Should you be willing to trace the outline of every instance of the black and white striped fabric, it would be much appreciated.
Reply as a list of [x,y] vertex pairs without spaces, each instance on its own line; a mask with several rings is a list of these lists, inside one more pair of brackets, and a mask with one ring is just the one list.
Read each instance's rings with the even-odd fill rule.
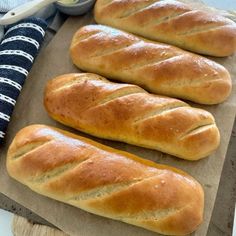
[[35,18],[31,18],[22,21],[8,28],[1,42],[0,47],[0,143],[3,141],[10,118],[19,95],[25,80],[31,68],[35,58],[39,50],[44,38],[47,25],[45,21],[40,19]]

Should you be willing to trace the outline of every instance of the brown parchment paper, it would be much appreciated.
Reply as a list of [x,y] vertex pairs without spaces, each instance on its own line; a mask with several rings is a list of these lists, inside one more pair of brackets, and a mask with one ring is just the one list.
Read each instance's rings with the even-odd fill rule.
[[[116,221],[93,215],[79,209],[39,195],[9,177],[6,170],[5,161],[7,149],[16,132],[25,126],[31,124],[40,123],[55,126],[72,131],[72,129],[63,126],[49,118],[43,106],[43,91],[47,80],[64,73],[75,72],[79,70],[73,66],[69,57],[69,46],[73,35],[78,28],[84,25],[94,22],[91,13],[81,17],[74,17],[69,18],[48,46],[39,55],[32,69],[22,92],[19,98],[10,123],[5,144],[0,147],[0,191],[10,198],[18,202],[47,220],[68,234],[78,236],[153,236],[158,234],[140,228]],[[215,116],[221,135],[221,144],[218,150],[208,158],[195,162],[184,161],[159,152],[122,143],[109,141],[95,138],[73,130],[74,133],[89,137],[104,144],[133,153],[147,159],[164,164],[167,164],[184,170],[194,177],[202,184],[205,191],[205,203],[204,222],[193,235],[202,236],[206,235],[214,204],[223,165],[232,129],[236,111],[236,55],[231,57],[220,59],[214,59],[225,66],[230,71],[233,82],[233,90],[229,99],[222,104],[214,106],[201,106],[193,104],[195,106],[201,107],[209,111]]]

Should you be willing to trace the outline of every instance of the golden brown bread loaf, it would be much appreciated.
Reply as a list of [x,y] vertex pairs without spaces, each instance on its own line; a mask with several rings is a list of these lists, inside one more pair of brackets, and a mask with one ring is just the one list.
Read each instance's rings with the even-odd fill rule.
[[7,168],[9,175],[38,193],[69,204],[95,214],[121,221],[148,229],[159,233],[171,235],[182,235],[190,233],[195,230],[202,221],[204,202],[204,194],[201,185],[189,175],[177,169],[168,166],[156,164],[150,161],[144,160],[134,155],[105,146],[91,140],[57,129],[43,125],[32,125],[21,130],[14,139],[9,149],[7,157]]
[[81,74],[69,74],[60,76],[48,82],[45,91],[44,101],[45,107],[51,117],[60,122],[74,128],[98,137],[107,139],[116,140],[144,147],[158,150],[189,160],[196,160],[205,157],[214,151],[219,145],[220,136],[213,117],[210,113],[204,110],[193,108],[181,101],[171,98],[154,95],[148,93],[139,87],[135,85],[113,83],[95,74],[83,73]]
[[212,13],[208,13],[201,10],[197,10],[192,8],[188,5],[179,1],[165,0],[110,0],[97,0],[95,7],[95,18],[98,23],[108,25],[154,40],[174,45],[195,52],[203,54],[222,57],[232,55],[236,50],[236,23],[224,17]]
[[70,50],[71,56],[73,63],[83,70],[99,74],[109,78],[139,85],[144,88],[154,93],[190,100],[198,103],[209,104],[216,104],[225,100],[231,92],[231,79],[229,73],[223,66],[205,58],[182,50],[175,47],[145,40],[124,32],[104,26],[98,25],[90,25],[82,28],[74,35]]

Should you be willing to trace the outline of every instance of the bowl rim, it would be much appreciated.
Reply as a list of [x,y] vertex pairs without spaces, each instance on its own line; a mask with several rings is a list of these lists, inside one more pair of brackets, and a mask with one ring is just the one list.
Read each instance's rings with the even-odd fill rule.
[[86,0],[86,1],[75,3],[77,4],[65,4],[58,2],[60,1],[55,2],[55,4],[59,5],[59,6],[67,8],[71,8],[75,7],[82,6],[91,2],[95,2],[97,0]]

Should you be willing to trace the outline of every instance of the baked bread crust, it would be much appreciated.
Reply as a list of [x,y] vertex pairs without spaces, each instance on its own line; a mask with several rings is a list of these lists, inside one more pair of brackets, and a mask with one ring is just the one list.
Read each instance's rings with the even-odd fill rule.
[[17,134],[9,148],[7,159],[7,169],[10,176],[38,193],[80,208],[89,212],[99,215],[142,227],[159,233],[171,235],[182,235],[190,233],[195,230],[202,221],[204,202],[204,194],[201,185],[189,175],[177,169],[168,166],[156,164],[142,159],[129,153],[116,150],[93,141],[58,129],[43,125],[32,125],[23,129]]
[[204,110],[191,107],[187,104],[179,100],[171,98],[149,94],[141,88],[135,85],[114,83],[98,75],[89,73],[82,73],[80,74],[70,74],[62,75],[48,82],[45,90],[44,99],[44,105],[50,116],[56,120],[64,124],[95,136],[107,139],[116,140],[144,147],[158,150],[189,160],[197,160],[207,156],[213,152],[219,145],[220,137],[219,132],[212,115],[208,112]]
[[82,28],[74,35],[70,49],[71,58],[74,64],[84,71],[96,73],[106,77],[128,83],[136,84],[151,92],[158,94],[185,99],[204,104],[216,104],[224,101],[230,94],[232,85],[230,76],[227,70],[219,64],[203,57],[187,52],[175,47],[150,41],[145,40],[131,34],[105,26],[97,25],[90,25]]
[[95,7],[95,16],[96,22],[117,28],[154,40],[174,45],[195,52],[208,55],[222,57],[232,55],[236,50],[236,23],[231,20],[216,14],[210,13],[200,10],[193,9],[188,5],[179,1],[167,0],[131,0],[97,0]]

